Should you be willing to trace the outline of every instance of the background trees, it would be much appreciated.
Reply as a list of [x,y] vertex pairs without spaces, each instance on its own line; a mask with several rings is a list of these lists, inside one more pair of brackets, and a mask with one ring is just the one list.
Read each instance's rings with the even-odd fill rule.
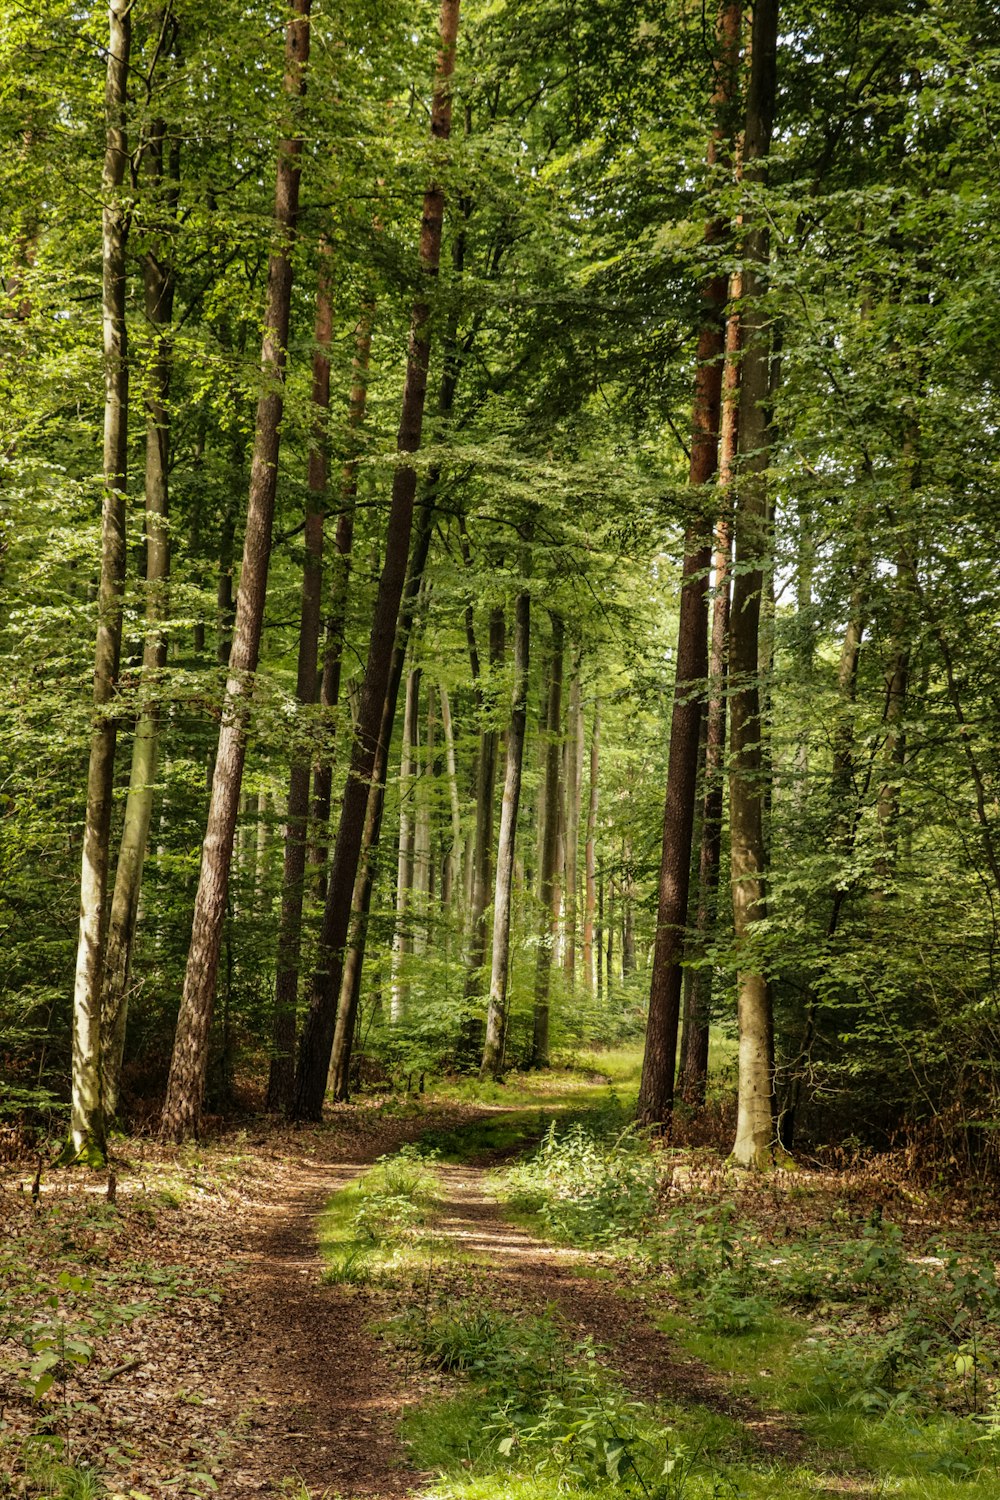
[[[696,998],[710,988],[716,1026],[734,1034],[738,969],[767,985],[774,1011],[774,1114],[766,1142],[891,1131],[918,1120],[968,1153],[987,1149],[994,1097],[997,793],[994,541],[995,322],[989,276],[997,212],[985,147],[996,91],[996,18],[976,5],[782,5],[769,176],[705,158],[716,56],[715,19],[675,5],[468,7],[455,54],[450,141],[429,130],[440,17],[432,5],[314,13],[297,238],[291,251],[281,452],[268,461],[276,509],[258,663],[232,655],[268,269],[276,254],[271,177],[291,138],[275,17],[222,4],[211,20],[181,1],[134,10],[115,204],[129,221],[120,279],[130,430],[114,502],[126,508],[121,664],[93,732],[116,741],[109,851],[134,845],[144,798],[150,825],[129,964],[114,966],[127,1006],[121,1107],[153,1116],[162,1100],[188,949],[228,668],[242,693],[246,752],[219,943],[218,1000],[207,1036],[208,1108],[251,1093],[304,1017],[304,976],[324,974],[326,1024],[343,1014],[340,1087],[443,1066],[479,1068],[493,970],[489,1070],[545,1057],[545,1006],[552,1049],[638,1033],[656,980],[657,892],[685,532],[691,540],[688,434],[705,285],[726,285],[727,312],[767,343],[729,361],[768,434],[743,424],[740,463],[696,519],[735,518],[733,746],[714,899],[697,823],[680,957]],[[99,617],[99,505],[104,490],[99,181],[107,144],[105,12],[57,6],[5,22],[0,39],[3,229],[0,641],[3,650],[2,1053],[10,1107],[66,1098],[94,639]],[[413,689],[409,728],[364,677],[378,589],[390,553],[389,497],[412,474],[417,514],[395,664]],[[729,898],[730,838],[750,754],[760,814],[757,866],[769,892],[749,931]],[[413,303],[427,307],[429,405],[419,456],[401,466],[398,433]],[[367,747],[353,796],[362,868],[327,869],[355,742]],[[501,840],[500,766],[514,773],[516,680],[527,676],[521,792],[512,845]],[[447,202],[436,285],[427,295],[419,209],[429,183]],[[308,560],[325,636],[315,663],[300,643],[317,625],[300,603]],[[733,112],[747,115],[749,24],[763,25],[761,4],[744,21]],[[697,581],[721,607],[729,582],[700,558]],[[306,1113],[320,1107],[327,1043],[315,1053]],[[503,880],[509,867],[510,973],[502,978]],[[313,358],[329,359],[329,405],[314,396]],[[371,802],[369,760],[386,756],[385,793]],[[700,1051],[685,1071],[685,1098],[701,1098]],[[744,525],[761,470],[760,526]],[[399,610],[393,603],[380,632],[388,652]],[[341,913],[321,944],[323,902]]]

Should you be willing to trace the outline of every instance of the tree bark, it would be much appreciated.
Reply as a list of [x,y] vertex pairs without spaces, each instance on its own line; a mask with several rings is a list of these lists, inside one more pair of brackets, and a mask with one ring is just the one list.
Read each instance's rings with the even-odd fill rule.
[[[739,1165],[762,1165],[772,1154],[774,1139],[774,1071],[773,1024],[769,984],[754,946],[754,928],[766,918],[766,862],[763,822],[765,791],[762,780],[759,651],[761,605],[770,546],[766,476],[769,454],[767,402],[770,391],[768,327],[762,301],[768,253],[768,230],[759,212],[750,219],[744,243],[744,343],[739,414],[739,468],[734,525],[734,581],[730,635],[731,713],[730,818],[734,928],[738,959],[739,1082],[737,1131],[732,1155]],[[764,183],[775,107],[778,0],[757,0],[753,14],[752,55],[744,143],[744,181],[753,188]]]
[[126,562],[125,545],[128,396],[128,356],[125,309],[128,214],[121,194],[128,163],[126,116],[131,38],[131,7],[127,0],[110,0],[105,99],[106,144],[102,175],[102,311],[104,378],[103,485],[100,574],[93,693],[93,707],[82,858],[79,931],[74,987],[70,1150],[78,1158],[100,1166],[106,1148],[106,1126],[102,1097],[101,1034],[102,942],[105,921],[116,733],[111,704],[117,689],[122,637],[122,605]]
[[413,811],[417,771],[420,668],[411,668],[407,678],[404,713],[399,783],[400,806],[396,893],[396,917],[393,944],[390,1011],[390,1019],[395,1024],[403,1019],[407,1000],[407,985],[401,973],[406,956],[412,952],[412,895],[415,860],[415,822]]
[[538,1069],[549,1065],[549,1000],[552,960],[558,925],[556,877],[561,747],[559,741],[562,717],[562,687],[565,626],[561,614],[551,613],[552,636],[546,722],[546,748],[539,888],[539,929],[534,992],[533,1031],[531,1064]]
[[[135,731],[129,784],[105,949],[102,1004],[102,1063],[105,1116],[113,1120],[117,1110],[127,1022],[128,989],[154,795],[160,715],[157,684],[166,664],[167,645],[164,625],[167,615],[170,557],[168,511],[170,421],[169,398],[172,358],[170,336],[175,280],[168,247],[158,243],[147,251],[143,264],[145,314],[154,339],[146,404],[145,520],[146,540],[146,628],[141,675],[143,699]],[[154,185],[162,185],[165,122],[155,121],[148,148]],[[176,205],[179,162],[173,151],[164,204],[172,215]]]
[[727,320],[719,442],[718,483],[724,506],[716,528],[714,560],[715,586],[712,615],[698,891],[693,954],[695,961],[686,995],[680,1089],[685,1102],[696,1108],[704,1104],[707,1080],[712,1000],[712,972],[706,961],[709,937],[718,915],[718,893],[720,888],[725,767],[727,654],[730,622],[732,531],[730,514],[738,435],[741,329],[739,313],[735,308],[742,294],[742,279],[738,273],[730,279],[730,302],[735,306]]
[[439,686],[442,726],[444,736],[451,822],[451,843],[444,866],[441,904],[445,909],[449,906],[453,890],[459,888],[461,883],[461,863],[462,841],[461,812],[458,786],[455,747],[450,701],[446,687],[442,682]]
[[[402,462],[395,470],[384,563],[375,606],[367,664],[360,699],[355,741],[343,802],[320,938],[321,960],[314,977],[309,1010],[299,1055],[293,1111],[297,1118],[321,1119],[333,1043],[355,879],[363,840],[368,797],[389,681],[395,635],[407,568],[417,477],[414,466]],[[430,326],[429,280],[437,275],[440,260],[444,191],[435,184],[425,192],[420,243],[420,263],[429,288],[414,304],[398,441],[399,452],[412,455],[420,446],[425,403],[431,331]],[[430,130],[437,141],[449,138],[451,119],[449,80],[452,74],[461,0],[442,0],[440,19],[441,42]]]
[[[471,1064],[483,1046],[483,1024],[479,1010],[488,936],[486,915],[492,878],[492,861],[498,734],[493,724],[487,721],[481,725],[477,763],[475,836],[473,856],[474,873],[469,921],[469,940],[466,961],[464,996],[466,1012],[462,1030],[463,1036],[462,1053]],[[502,607],[491,611],[489,631],[489,661],[494,672],[502,663],[505,645],[505,622]],[[492,706],[486,694],[480,694],[480,712],[488,714]]]
[[583,732],[581,691],[580,687],[581,653],[579,649],[574,650],[567,719],[566,764],[567,768],[566,789],[564,932],[563,969],[571,991],[575,984],[578,919],[578,896],[579,876],[578,863],[582,782]]
[[[290,1103],[294,1081],[294,1056],[307,844],[311,757],[297,746],[290,767],[284,843],[282,898],[277,948],[272,1049],[265,1108],[273,1112],[284,1112]],[[330,393],[330,345],[332,337],[332,305],[328,250],[323,246],[319,263],[312,383],[313,430],[308,464],[296,690],[297,701],[305,707],[317,702],[319,644],[321,617],[323,533],[328,480],[326,425]]]
[[585,985],[588,993],[593,994],[596,988],[600,999],[601,986],[599,982],[601,935],[597,930],[597,970],[595,974],[595,924],[597,876],[596,851],[596,836],[599,799],[600,700],[595,698],[589,760],[589,792],[585,849],[585,901],[583,939],[583,960]]
[[[199,1128],[234,838],[246,749],[249,710],[260,645],[275,499],[293,274],[291,251],[297,219],[303,138],[284,138],[279,145],[274,216],[277,242],[270,257],[261,362],[263,388],[258,403],[246,526],[235,625],[188,958],[161,1129],[163,1138],[178,1141],[197,1133]],[[286,30],[284,91],[292,102],[305,94],[311,0],[294,0]]]
[[[658,910],[645,1049],[637,1112],[641,1122],[666,1125],[672,1110],[690,880],[704,686],[707,675],[707,596],[711,546],[698,519],[685,532],[672,716],[659,883]],[[710,278],[703,291],[703,324],[698,343],[689,484],[704,489],[717,471],[725,331],[726,276],[719,274]],[[717,118],[708,150],[709,165],[714,165],[727,134],[727,115],[736,84],[741,6],[726,3],[718,15],[718,55],[712,104]],[[718,244],[727,227],[715,220],[705,228],[705,245]]]
[[[322,708],[332,712],[339,704],[345,624],[352,557],[360,449],[360,433],[365,421],[374,303],[365,305],[356,330],[348,420],[349,455],[344,466],[340,508],[335,531],[334,552],[319,699]],[[316,893],[320,904],[325,902],[327,886],[327,840],[330,816],[333,766],[333,734],[331,730],[317,760],[313,774],[312,826],[306,864],[316,873]]]
[[490,988],[481,1071],[483,1077],[500,1077],[503,1064],[503,1047],[510,962],[510,918],[517,821],[520,799],[527,705],[530,641],[530,594],[524,589],[515,600],[514,671],[510,724],[507,737],[505,774],[498,842],[494,899],[492,955]]
[[359,1002],[371,898],[376,872],[376,859],[384,807],[388,759],[399,692],[410,635],[421,594],[421,587],[432,535],[433,505],[430,499],[422,506],[410,559],[383,710],[379,742],[374,763],[359,864],[352,895],[349,942],[342,976],[328,1078],[338,1103],[348,1099],[351,1059]]

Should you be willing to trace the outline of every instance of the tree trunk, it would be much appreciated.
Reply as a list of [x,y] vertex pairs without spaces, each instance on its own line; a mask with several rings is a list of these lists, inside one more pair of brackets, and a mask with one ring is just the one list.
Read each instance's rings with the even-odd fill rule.
[[597,966],[595,974],[595,923],[597,875],[596,852],[596,836],[599,794],[600,700],[595,699],[589,761],[589,791],[585,851],[585,902],[583,940],[583,959],[585,987],[593,995],[595,988],[599,999],[601,994],[600,973],[601,931],[597,929]]
[[[321,1119],[333,1043],[355,879],[363,840],[369,790],[383,717],[400,606],[406,575],[417,478],[415,467],[402,463],[395,469],[384,563],[376,601],[353,750],[330,875],[320,939],[321,958],[313,982],[309,1012],[300,1049],[293,1112],[297,1118]],[[443,190],[435,184],[425,192],[419,256],[429,289],[414,304],[398,441],[399,452],[410,455],[419,449],[424,414],[431,330],[429,284],[439,268],[444,200]],[[436,140],[446,140],[450,132],[451,102],[448,84],[453,68],[461,0],[442,0],[440,17],[441,39],[431,125]]]
[[[172,357],[170,338],[175,272],[159,245],[146,252],[143,265],[145,312],[153,339],[147,412],[145,483],[146,573],[146,633],[141,676],[143,697],[134,738],[129,784],[105,951],[102,1005],[104,1111],[111,1120],[117,1112],[126,1029],[129,979],[154,795],[160,711],[157,695],[159,679],[166,665],[167,645],[164,631],[170,564],[169,532],[167,523],[170,425],[169,397]],[[165,122],[157,121],[153,123],[148,151],[156,185],[162,181]],[[170,163],[171,183],[166,194],[168,210],[174,211],[179,165],[176,150]]]
[[408,644],[419,600],[432,534],[433,506],[429,499],[422,507],[410,559],[384,705],[357,875],[352,893],[349,942],[342,976],[328,1078],[338,1103],[348,1099],[351,1057],[357,1019],[371,897],[376,873],[376,858],[384,806],[389,751]]
[[407,987],[401,972],[406,958],[412,951],[412,894],[415,859],[415,822],[413,811],[417,771],[420,668],[411,668],[407,678],[399,782],[400,809],[396,893],[396,918],[393,943],[390,1012],[390,1019],[395,1024],[402,1020],[406,1009]]
[[510,925],[512,888],[526,721],[530,642],[530,594],[524,589],[515,602],[514,655],[514,673],[510,724],[507,737],[505,774],[498,843],[494,900],[492,957],[489,1001],[480,1076],[499,1077],[502,1070],[507,994],[510,963]]
[[[714,561],[715,587],[712,616],[701,835],[699,858],[698,900],[692,956],[697,964],[691,971],[684,1018],[680,1092],[686,1103],[696,1108],[704,1104],[707,1077],[712,984],[711,970],[707,965],[706,950],[717,912],[721,856],[726,717],[726,654],[730,614],[731,530],[727,519],[723,519],[717,524]],[[725,432],[719,448],[724,446]]]
[[[321,707],[332,712],[339,704],[345,624],[351,567],[361,445],[360,432],[365,420],[368,378],[374,311],[374,302],[364,306],[356,331],[348,416],[349,455],[344,466],[340,506],[335,533],[334,552],[319,699]],[[316,896],[321,904],[325,902],[327,885],[326,874],[333,766],[333,735],[331,730],[316,763],[313,776],[312,826],[306,864],[316,873]]]
[[558,921],[556,877],[561,747],[559,741],[562,717],[562,690],[564,643],[564,622],[561,615],[553,613],[550,673],[547,700],[545,770],[539,888],[539,929],[534,994],[533,1035],[531,1063],[535,1068],[547,1067],[549,1062],[549,996],[553,950],[557,933]]
[[[734,525],[735,558],[730,641],[731,706],[730,817],[734,927],[738,958],[739,1087],[737,1132],[732,1156],[742,1166],[761,1164],[771,1156],[774,1140],[773,1025],[769,985],[753,943],[755,926],[766,919],[766,867],[763,822],[764,790],[761,771],[761,720],[758,670],[759,630],[765,570],[770,554],[766,476],[769,455],[767,403],[770,387],[768,327],[762,301],[768,252],[767,225],[758,213],[747,230],[744,247],[744,347],[739,414],[739,467]],[[753,13],[752,56],[744,144],[744,181],[754,189],[764,182],[772,129],[776,88],[777,0],[757,0]]]
[[[673,703],[659,883],[658,910],[645,1049],[637,1117],[646,1124],[666,1124],[672,1109],[690,880],[704,686],[707,673],[707,595],[711,548],[699,522],[685,532]],[[726,276],[720,274],[710,278],[703,291],[703,325],[698,343],[689,484],[703,489],[713,480],[717,471],[725,331]],[[720,12],[715,86],[712,103],[717,118],[708,152],[709,165],[714,165],[729,130],[727,116],[736,84],[740,26],[740,6],[726,3]],[[723,238],[726,226],[715,220],[706,227],[705,242],[710,248]]]
[[566,792],[564,934],[563,968],[571,991],[575,984],[578,917],[578,888],[579,880],[578,861],[582,783],[583,732],[581,691],[580,687],[581,653],[579,647],[573,654],[573,665],[569,696],[566,753]]
[[[187,965],[161,1128],[164,1139],[183,1140],[199,1128],[234,835],[246,750],[248,713],[259,652],[271,541],[281,429],[293,270],[291,252],[297,218],[302,149],[302,137],[284,138],[279,145],[274,216],[279,243],[270,257],[261,362],[263,388],[258,405],[243,554],[234,633]],[[295,0],[286,30],[284,89],[291,102],[305,94],[311,0]]]
[[458,787],[454,737],[450,700],[443,682],[439,687],[443,732],[444,736],[451,822],[451,844],[445,863],[442,884],[442,907],[448,909],[453,891],[461,886],[461,864],[462,842],[461,811]]
[[101,1034],[102,947],[107,889],[116,728],[110,705],[117,689],[122,637],[122,604],[126,560],[125,545],[128,396],[128,358],[125,309],[128,213],[121,195],[129,157],[125,126],[131,38],[131,7],[127,0],[109,0],[110,29],[105,92],[106,144],[102,175],[102,311],[104,378],[103,485],[100,576],[93,690],[94,711],[90,745],[82,860],[79,933],[74,986],[70,1149],[76,1157],[99,1166],[105,1153],[106,1129],[102,1097]]
[[[302,920],[305,881],[311,757],[297,745],[290,765],[287,814],[285,828],[281,911],[277,947],[273,1028],[273,1046],[265,1108],[273,1112],[284,1112],[290,1103],[294,1081],[294,1063]],[[317,701],[319,644],[321,615],[323,533],[328,477],[325,429],[330,393],[330,345],[332,337],[332,307],[328,251],[324,245],[319,264],[312,385],[313,429],[308,465],[303,570],[301,591],[296,693],[298,702],[307,707]]]
[[[470,1063],[477,1058],[483,1044],[483,1025],[479,1011],[488,937],[486,915],[492,879],[492,861],[495,791],[498,739],[496,728],[489,721],[481,725],[477,763],[475,839],[473,857],[474,874],[469,921],[469,944],[467,953],[464,993],[465,1007],[462,1052]],[[502,607],[491,610],[489,636],[489,664],[494,670],[502,664],[505,644],[505,622]],[[492,705],[486,697],[480,694],[480,711],[488,713]]]

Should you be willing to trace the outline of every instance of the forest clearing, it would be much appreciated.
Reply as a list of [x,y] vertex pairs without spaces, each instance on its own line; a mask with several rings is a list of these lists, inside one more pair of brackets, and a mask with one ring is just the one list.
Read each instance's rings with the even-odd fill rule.
[[283,1494],[291,1500],[543,1500],[556,1495],[688,1500],[856,1495],[945,1500],[1000,1498],[1000,569],[998,565],[1000,11],[993,0],[280,0],[11,0],[0,8],[0,1414],[0,1498],[106,1500]]

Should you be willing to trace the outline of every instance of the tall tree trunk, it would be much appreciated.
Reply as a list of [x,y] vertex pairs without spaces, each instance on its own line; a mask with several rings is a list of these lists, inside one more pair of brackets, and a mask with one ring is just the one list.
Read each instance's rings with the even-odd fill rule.
[[[306,860],[311,758],[301,747],[296,747],[290,768],[284,843],[282,898],[277,948],[273,1028],[273,1046],[265,1108],[273,1112],[284,1112],[290,1103],[294,1081],[294,1056]],[[305,707],[316,703],[318,691],[318,665],[321,618],[323,532],[328,476],[325,428],[330,396],[330,345],[332,337],[332,306],[328,250],[324,245],[320,254],[312,380],[313,430],[308,465],[296,691],[297,701]]]
[[368,918],[376,871],[376,860],[384,806],[389,753],[398,698],[411,631],[422,594],[422,584],[432,535],[433,501],[429,498],[421,507],[402,600],[373,771],[359,863],[352,896],[349,940],[342,976],[328,1078],[338,1103],[349,1098],[351,1056],[359,1007],[361,978],[366,947]]
[[[282,416],[293,270],[291,252],[297,218],[303,138],[283,138],[279,145],[274,216],[279,243],[270,256],[261,363],[263,389],[258,404],[243,554],[234,633],[186,971],[161,1128],[164,1139],[181,1140],[197,1132],[199,1126],[235,828],[245,759],[249,708],[260,643],[271,543]],[[305,93],[311,0],[294,0],[286,31],[284,90],[291,102]]]
[[[714,562],[715,581],[709,667],[709,697],[707,713],[697,911],[692,955],[697,965],[691,970],[684,1020],[680,1092],[686,1103],[697,1108],[704,1103],[707,1078],[712,980],[705,953],[716,916],[721,857],[726,715],[726,656],[730,611],[730,590],[731,536],[728,518],[717,523]],[[720,449],[726,444],[724,432]]]
[[[130,776],[105,950],[102,1004],[104,1110],[108,1120],[117,1112],[127,1019],[128,987],[154,796],[160,712],[157,696],[159,680],[166,664],[167,646],[165,631],[170,563],[169,530],[167,525],[170,425],[169,398],[172,358],[170,335],[174,290],[174,272],[164,245],[149,248],[143,262],[145,313],[153,338],[146,409],[147,418],[145,483],[146,576],[146,627],[141,678],[143,697],[134,738]],[[157,120],[152,126],[148,152],[154,184],[162,184],[165,123]],[[166,207],[172,215],[176,206],[179,163],[176,150],[169,165],[171,181],[166,190]]]
[[[770,988],[754,945],[754,928],[766,918],[766,864],[763,823],[764,787],[762,783],[760,691],[758,673],[759,628],[766,567],[770,553],[766,475],[769,453],[767,402],[770,390],[768,327],[762,301],[768,253],[768,230],[761,214],[755,210],[744,238],[744,340],[739,417],[739,468],[734,525],[735,554],[729,664],[732,754],[730,760],[730,818],[734,927],[738,958],[739,1083],[737,1132],[732,1156],[741,1165],[761,1164],[771,1155],[774,1139],[774,1046]],[[765,182],[775,103],[778,0],[757,0],[753,13],[752,51],[744,143],[744,180],[753,190]]]
[[580,687],[581,653],[578,647],[574,652],[567,718],[566,763],[566,791],[564,933],[563,967],[570,990],[575,985],[578,918],[578,889],[579,879],[578,862],[582,780],[583,732],[581,691]]
[[[477,1061],[483,1042],[483,1023],[478,1008],[481,1003],[481,993],[488,938],[486,914],[492,881],[492,861],[498,734],[493,723],[485,722],[481,725],[477,763],[475,840],[473,856],[474,874],[469,921],[469,933],[464,992],[466,1012],[463,1028],[462,1052],[468,1062]],[[491,610],[489,632],[489,660],[493,672],[502,664],[505,644],[505,625],[503,608]],[[486,694],[480,694],[480,711],[489,714],[492,704]]]
[[400,807],[396,893],[396,920],[393,940],[390,1015],[392,1022],[397,1023],[403,1019],[407,1000],[407,987],[402,972],[406,956],[412,952],[412,895],[415,857],[415,824],[413,809],[417,775],[420,668],[411,668],[407,678],[404,713],[399,782]]
[[[694,826],[704,682],[707,675],[707,595],[711,548],[701,522],[694,523],[685,532],[674,689],[659,883],[658,910],[645,1049],[637,1117],[646,1124],[666,1124],[672,1109]],[[726,276],[712,276],[703,291],[704,315],[698,347],[689,482],[693,487],[707,487],[717,471],[725,330]],[[732,133],[728,115],[737,79],[741,7],[727,2],[720,11],[718,26],[718,56],[712,102],[716,118],[708,153],[710,166],[717,161],[721,146]],[[709,247],[723,239],[726,226],[715,220],[706,227],[705,240]]]
[[[340,508],[336,526],[319,700],[322,707],[331,711],[337,708],[340,696],[344,634],[351,567],[361,442],[360,434],[365,418],[374,308],[373,302],[364,308],[356,330],[348,420],[349,451],[343,474]],[[330,733],[317,760],[313,775],[312,828],[307,857],[308,866],[316,872],[316,893],[320,903],[325,903],[327,884],[327,840],[331,806],[333,763],[333,737]]]
[[599,794],[600,700],[595,698],[589,760],[589,792],[585,849],[585,901],[583,939],[583,960],[585,985],[588,993],[593,994],[596,986],[599,998],[601,987],[599,981],[601,935],[599,931],[597,937],[598,971],[595,975],[594,949],[596,897],[596,836]]
[[105,99],[106,144],[102,175],[102,311],[104,378],[103,485],[100,575],[93,692],[94,713],[91,732],[82,859],[79,933],[74,986],[72,1087],[70,1149],[79,1158],[97,1166],[104,1160],[106,1129],[102,1097],[101,1036],[102,943],[105,921],[116,733],[116,725],[110,707],[117,688],[122,638],[122,603],[126,561],[125,544],[128,395],[128,357],[125,314],[128,217],[122,191],[129,155],[125,128],[131,40],[130,0],[110,0]]
[[561,747],[559,741],[562,718],[562,687],[565,626],[561,614],[552,613],[551,657],[547,701],[545,770],[539,886],[539,933],[534,992],[533,1033],[531,1062],[533,1067],[547,1067],[549,1062],[549,997],[553,951],[558,927],[556,871],[557,859]]
[[448,909],[453,891],[460,886],[462,842],[461,811],[458,786],[455,747],[450,701],[446,687],[443,683],[439,685],[442,725],[444,737],[451,823],[451,843],[445,863],[442,884],[442,908]]
[[[293,1111],[297,1118],[321,1119],[334,1036],[353,893],[363,839],[369,790],[386,699],[399,611],[406,575],[417,478],[414,466],[402,463],[395,469],[384,563],[374,611],[368,658],[360,700],[354,748],[344,795],[320,938],[321,958],[313,982],[309,1012],[300,1049]],[[444,201],[443,189],[435,185],[425,192],[419,258],[429,288],[414,304],[398,441],[399,452],[410,455],[419,449],[424,414],[431,333],[429,287],[439,268]],[[450,133],[451,98],[448,84],[453,68],[461,0],[442,0],[440,19],[441,41],[430,127],[436,140],[446,140]]]
[[505,1021],[510,960],[510,918],[517,821],[520,799],[527,705],[530,641],[530,593],[523,589],[516,598],[513,651],[514,667],[510,724],[507,737],[505,774],[498,842],[494,900],[492,958],[489,1000],[480,1076],[499,1077],[502,1070]]

